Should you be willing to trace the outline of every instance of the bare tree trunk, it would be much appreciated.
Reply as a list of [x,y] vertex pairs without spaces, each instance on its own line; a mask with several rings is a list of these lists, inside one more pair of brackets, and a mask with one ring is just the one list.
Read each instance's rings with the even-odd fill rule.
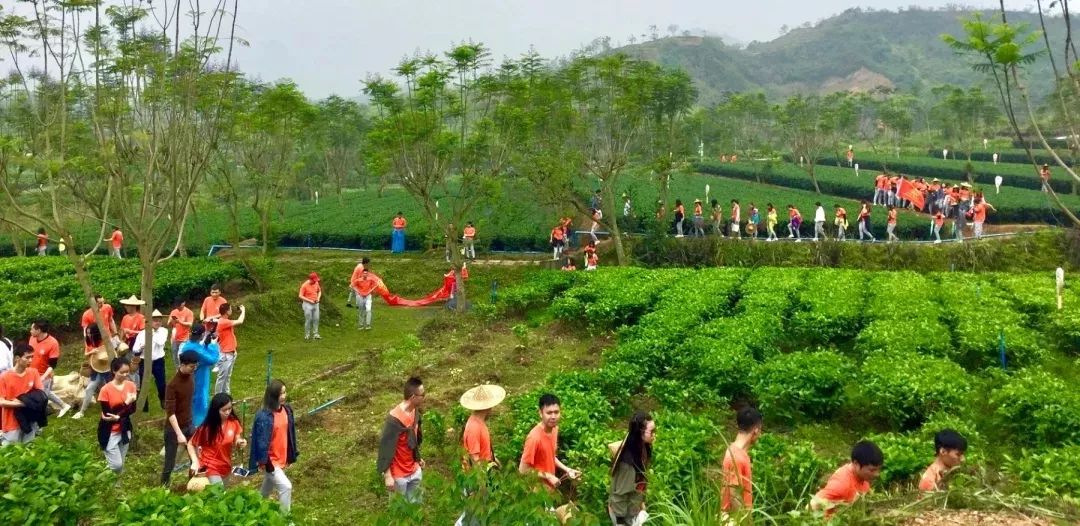
[[88,301],[89,306],[95,317],[95,322],[98,327],[103,340],[103,344],[111,356],[115,356],[116,351],[112,344],[112,340],[106,336],[109,334],[109,326],[102,317],[95,298],[95,293],[82,257],[75,254],[75,247],[73,239],[69,236],[62,240],[70,247],[66,252],[74,267],[76,279],[84,293]]
[[455,230],[452,225],[447,225],[445,231],[447,240],[446,245],[450,255],[451,265],[454,271],[455,281],[454,295],[455,301],[455,311],[461,313],[466,312],[467,292],[464,279],[462,275],[462,266],[464,262],[464,256],[460,253]]
[[603,181],[602,189],[603,201],[601,208],[607,226],[615,249],[617,260],[619,266],[626,266],[628,263],[627,257],[622,240],[622,235],[617,223],[617,216],[615,212],[615,199],[614,184],[608,181],[613,181],[617,178],[613,174],[609,174]]
[[155,279],[156,263],[155,259],[148,249],[144,251],[140,246],[139,255],[141,269],[140,290],[140,295],[145,304],[142,311],[145,317],[144,338],[145,346],[143,351],[140,380],[140,385],[136,407],[145,403],[149,392],[153,386],[152,372],[153,350],[153,333],[152,314],[154,310],[154,303],[153,292]]
[[815,163],[810,162],[807,164],[808,168],[808,173],[811,179],[816,193],[821,194],[821,191],[818,182],[816,178],[815,167]]
[[269,207],[267,207],[260,211],[260,226],[262,245],[261,253],[265,257],[269,255],[269,230],[270,214]]

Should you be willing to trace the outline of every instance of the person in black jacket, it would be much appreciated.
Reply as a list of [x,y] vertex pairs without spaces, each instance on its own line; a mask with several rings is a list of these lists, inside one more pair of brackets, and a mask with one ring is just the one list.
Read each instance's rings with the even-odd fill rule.
[[113,380],[103,386],[97,396],[101,407],[101,416],[98,427],[98,443],[103,450],[110,469],[118,474],[122,471],[124,462],[133,433],[130,415],[136,411],[137,389],[134,383],[129,378],[131,368],[126,358],[114,358],[111,363]]
[[263,408],[256,413],[252,431],[250,459],[249,463],[251,471],[262,468],[266,474],[260,491],[264,497],[269,497],[273,490],[277,490],[281,509],[288,514],[291,506],[292,483],[285,474],[286,468],[295,462],[298,456],[296,444],[295,422],[292,409],[286,402],[286,387],[281,380],[275,379],[270,382],[264,394]]
[[40,392],[43,386],[37,369],[30,367],[33,354],[32,348],[26,342],[15,345],[13,353],[13,367],[0,374],[0,434],[0,445],[4,445],[30,442],[36,436],[38,424],[31,421],[29,428],[24,428],[20,425],[22,418],[17,416],[20,411],[27,409],[21,397],[35,390]]

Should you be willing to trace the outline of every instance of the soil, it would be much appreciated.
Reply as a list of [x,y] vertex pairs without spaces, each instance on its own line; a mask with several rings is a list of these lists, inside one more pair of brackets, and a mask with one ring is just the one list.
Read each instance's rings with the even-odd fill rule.
[[1005,512],[991,512],[967,510],[936,510],[918,515],[902,523],[905,526],[928,526],[932,525],[959,526],[1049,526],[1053,523],[1045,519],[1033,518],[1018,514]]

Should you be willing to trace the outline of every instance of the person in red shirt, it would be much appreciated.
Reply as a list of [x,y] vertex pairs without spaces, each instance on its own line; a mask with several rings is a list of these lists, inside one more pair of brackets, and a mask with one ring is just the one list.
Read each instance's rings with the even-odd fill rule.
[[941,491],[943,478],[954,469],[963,463],[966,450],[968,446],[965,438],[957,432],[951,429],[945,429],[935,434],[934,441],[936,456],[935,460],[925,471],[919,483],[919,489],[923,492]]
[[372,326],[372,294],[378,288],[379,282],[377,278],[373,276],[368,268],[365,268],[357,279],[352,282],[351,287],[355,292],[357,296],[358,318],[358,328],[362,330],[370,330]]
[[101,406],[101,416],[98,427],[98,442],[103,451],[110,469],[118,474],[122,471],[130,443],[133,438],[133,430],[129,416],[136,411],[137,389],[134,383],[128,379],[131,370],[126,358],[114,358],[111,363],[113,380],[102,387],[98,396],[98,400]]
[[576,480],[580,477],[580,472],[568,467],[557,458],[558,426],[561,416],[560,402],[557,396],[549,393],[542,395],[539,399],[539,409],[540,423],[533,427],[526,438],[518,469],[520,473],[525,474],[532,472],[551,490],[560,485],[562,479],[556,476],[556,469],[562,469],[568,478]]
[[312,272],[304,283],[301,284],[298,295],[301,303],[305,319],[305,340],[313,339],[317,340],[321,339],[319,332],[320,303],[322,293],[321,288],[320,279],[317,273]]
[[594,252],[587,255],[586,262],[585,270],[589,271],[593,271],[597,270],[598,266],[598,255]]
[[[129,348],[133,347],[134,341],[137,335],[145,329],[145,317],[139,310],[141,306],[145,305],[145,301],[139,299],[133,295],[128,298],[120,301],[125,311],[125,315],[122,317],[120,325],[120,335],[123,342],[127,344]],[[136,368],[140,365],[133,363],[131,367]]]
[[227,299],[222,296],[221,286],[215,283],[211,286],[209,295],[203,301],[200,310],[200,320],[206,320],[218,316],[220,312],[220,306],[227,303]]
[[278,498],[281,509],[288,514],[291,507],[293,485],[284,472],[295,462],[299,455],[296,443],[295,418],[292,408],[286,403],[288,393],[282,380],[274,379],[268,385],[264,394],[263,406],[255,416],[252,433],[249,467],[252,472],[260,468],[266,472],[261,488],[261,494],[267,499],[275,489],[278,493]]
[[871,205],[865,201],[862,201],[857,219],[859,232],[859,240],[861,241],[868,236],[871,242],[877,241],[871,233]]
[[752,467],[748,451],[762,434],[762,416],[758,410],[752,407],[748,407],[739,411],[736,417],[738,433],[734,441],[729,445],[723,459],[722,466],[723,485],[721,493],[721,510],[729,515],[740,510],[748,516],[752,509]]
[[232,473],[232,454],[234,447],[244,448],[248,443],[243,437],[243,429],[240,421],[233,411],[233,399],[229,394],[219,393],[212,398],[205,420],[187,443],[188,456],[193,459],[190,470],[193,474],[204,473],[211,484],[223,484],[225,479]]
[[871,490],[871,484],[880,474],[884,459],[880,448],[870,441],[862,441],[854,445],[851,455],[851,462],[836,470],[822,489],[811,499],[811,509],[815,511],[824,511],[826,518],[830,518],[838,505],[854,503],[858,498]]
[[846,240],[846,229],[848,226],[847,214],[846,210],[838,204],[834,204],[835,216],[834,224],[837,228],[837,240],[842,241]]
[[1049,181],[1051,177],[1051,173],[1048,164],[1043,164],[1040,170],[1040,177],[1042,184],[1042,191],[1047,193],[1049,186]]
[[122,260],[122,246],[124,237],[119,226],[114,226],[113,233],[102,241],[110,241],[110,255]]
[[229,318],[232,312],[230,303],[223,303],[219,309],[220,316],[209,321],[216,323],[217,338],[220,351],[219,361],[216,367],[218,375],[215,381],[214,392],[216,394],[221,392],[230,393],[231,376],[235,362],[237,350],[237,341],[234,330],[236,326],[242,325],[246,318],[246,308],[242,304],[239,308],[241,312],[237,319],[233,320]]
[[391,253],[402,253],[405,249],[405,229],[407,226],[407,222],[401,211],[398,211],[395,217],[392,221],[392,226]]
[[359,263],[354,268],[348,282],[349,286],[349,295],[346,303],[347,307],[352,307],[355,305],[359,305],[357,298],[355,289],[351,285],[359,279],[363,271],[370,263],[370,259],[364,256]]
[[643,524],[647,518],[644,501],[647,488],[647,480],[646,473],[652,461],[653,453],[652,449],[656,433],[656,425],[652,417],[646,412],[638,411],[631,417],[626,437],[618,445],[610,472],[612,479],[608,500],[608,513],[614,525]]
[[932,227],[932,234],[935,238],[934,244],[940,244],[941,242],[940,232],[944,224],[945,220],[945,215],[941,209],[938,209],[934,214],[933,218]]
[[58,397],[52,390],[54,375],[60,356],[60,346],[55,337],[51,336],[49,321],[42,319],[38,319],[33,322],[30,328],[30,335],[29,344],[33,350],[33,355],[31,363],[31,367],[35,368],[40,374],[43,386],[43,390],[51,402],[61,409],[56,418],[61,418],[70,411],[71,406]]
[[888,207],[887,220],[887,241],[890,242],[899,240],[898,236],[895,235],[895,230],[897,222],[897,210],[895,206],[891,205]]
[[576,267],[573,262],[572,258],[568,257],[565,260],[564,264],[561,268],[561,270],[566,271],[576,271]]
[[475,244],[476,228],[474,227],[472,222],[467,222],[463,232],[463,243],[465,252],[464,256],[470,259],[476,259]]
[[170,313],[168,327],[172,328],[171,350],[174,361],[174,368],[178,368],[180,363],[179,356],[180,352],[180,348],[187,340],[194,322],[194,313],[187,306],[182,297],[176,297],[173,302],[174,308]]
[[553,250],[553,260],[558,260],[564,251],[566,232],[565,224],[560,224],[553,228],[548,239]]
[[43,228],[39,228],[36,238],[37,245],[36,246],[38,256],[44,256],[47,254],[48,238],[46,230]]
[[499,464],[493,453],[487,422],[493,408],[500,404],[505,398],[505,389],[497,385],[486,384],[470,389],[462,394],[459,401],[463,407],[472,412],[463,430],[463,446],[468,455],[467,464],[472,467],[484,467],[490,464],[498,468]]
[[986,219],[988,209],[996,211],[994,207],[980,197],[976,197],[973,209],[974,237],[979,240],[983,234],[983,226]]
[[417,377],[411,377],[406,381],[403,391],[403,401],[390,410],[386,417],[381,433],[377,461],[377,470],[383,477],[385,487],[388,492],[400,494],[409,503],[419,503],[422,477],[422,469],[425,465],[420,452],[423,435],[421,410],[426,395],[422,380]]
[[[113,307],[105,301],[105,300],[99,293],[94,296],[100,316],[104,326],[104,338],[112,339],[117,332]],[[81,326],[84,332],[84,335],[89,326],[97,324],[93,309],[88,308],[83,314],[81,318]],[[87,354],[93,349],[89,346],[85,350]]]
[[35,438],[39,430],[37,423],[32,423],[30,432],[24,432],[16,418],[15,411],[25,406],[18,398],[35,389],[43,389],[39,372],[34,368],[30,367],[34,352],[29,345],[21,343],[15,345],[13,352],[13,367],[0,374],[0,434],[0,446],[15,444],[28,443]]

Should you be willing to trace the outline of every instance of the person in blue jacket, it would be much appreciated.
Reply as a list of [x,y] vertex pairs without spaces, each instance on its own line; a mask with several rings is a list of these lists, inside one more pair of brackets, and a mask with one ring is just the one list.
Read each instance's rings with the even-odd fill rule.
[[206,417],[210,399],[210,380],[211,370],[219,360],[220,351],[214,332],[207,334],[206,326],[202,323],[197,322],[192,325],[188,341],[184,342],[180,349],[181,354],[190,351],[195,353],[198,357],[198,365],[193,375],[194,391],[192,401],[192,428],[200,427]]
[[292,408],[286,402],[286,388],[282,380],[274,379],[268,385],[264,394],[263,406],[256,414],[252,430],[249,469],[253,472],[261,468],[266,472],[261,488],[262,497],[268,497],[276,488],[281,509],[288,514],[291,506],[292,485],[285,473],[286,468],[295,462],[299,454],[296,445],[295,421]]

